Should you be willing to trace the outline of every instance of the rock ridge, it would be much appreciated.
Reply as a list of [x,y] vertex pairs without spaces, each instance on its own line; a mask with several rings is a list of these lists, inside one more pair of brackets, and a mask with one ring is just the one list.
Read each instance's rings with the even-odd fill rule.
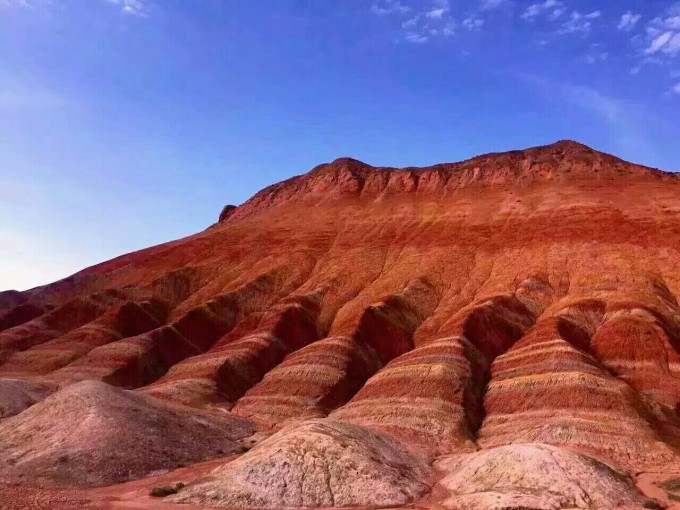
[[293,177],[263,189],[239,207],[222,213],[220,220],[249,216],[280,205],[297,204],[319,204],[346,198],[373,199],[386,195],[414,193],[442,197],[461,189],[473,187],[500,187],[523,186],[545,182],[603,181],[633,179],[680,182],[676,174],[626,162],[614,156],[593,149],[581,143],[569,140],[563,140],[549,145],[505,152],[484,154],[457,163],[444,163],[423,167],[406,167],[402,168],[373,166],[347,156],[317,166],[307,173]]

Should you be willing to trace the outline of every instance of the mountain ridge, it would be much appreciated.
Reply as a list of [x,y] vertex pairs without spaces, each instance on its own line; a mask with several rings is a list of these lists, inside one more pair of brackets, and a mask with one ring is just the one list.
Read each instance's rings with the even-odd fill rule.
[[373,166],[351,157],[340,157],[331,162],[318,165],[308,172],[285,180],[267,187],[258,192],[239,207],[229,206],[229,214],[220,214],[220,222],[256,213],[274,206],[290,202],[315,201],[365,195],[374,196],[384,193],[414,192],[419,193],[444,194],[467,187],[480,186],[527,186],[538,182],[555,181],[598,181],[616,179],[645,179],[680,182],[678,174],[628,162],[610,154],[598,151],[578,142],[570,140],[563,140],[548,145],[532,147],[527,149],[488,153],[453,163],[443,163],[422,167],[391,167]]

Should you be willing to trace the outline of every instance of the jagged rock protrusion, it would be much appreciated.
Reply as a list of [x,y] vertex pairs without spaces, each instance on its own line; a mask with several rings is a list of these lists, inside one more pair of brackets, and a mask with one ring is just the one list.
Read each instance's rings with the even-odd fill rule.
[[221,223],[227,220],[233,215],[237,208],[236,206],[232,205],[226,205],[222,210],[219,216],[218,222]]

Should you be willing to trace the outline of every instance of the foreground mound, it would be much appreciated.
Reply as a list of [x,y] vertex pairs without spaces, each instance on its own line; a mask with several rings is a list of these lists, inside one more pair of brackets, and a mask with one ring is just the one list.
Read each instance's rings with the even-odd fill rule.
[[451,497],[444,502],[444,507],[451,510],[502,510],[512,508],[524,508],[534,510],[581,509],[611,509],[623,506],[642,506],[649,502],[637,490],[629,478],[590,457],[566,450],[542,444],[521,445],[512,445],[479,452],[470,455],[450,457],[440,461],[439,468],[448,473],[440,483],[449,491]]
[[362,427],[328,420],[313,420],[300,425],[285,428],[236,460],[215,471],[210,477],[186,488],[171,498],[176,502],[231,508],[342,507],[353,506],[378,507],[407,504],[430,490],[424,481],[428,474],[428,468],[420,459],[409,453],[396,441]]
[[242,451],[242,446],[236,441],[253,434],[254,430],[247,421],[229,415],[219,416],[170,405],[151,397],[115,388],[100,382],[86,381],[69,387],[49,397],[22,413],[0,423],[0,475],[27,480],[34,480],[47,485],[87,487],[108,485],[142,477],[155,470],[172,468]]

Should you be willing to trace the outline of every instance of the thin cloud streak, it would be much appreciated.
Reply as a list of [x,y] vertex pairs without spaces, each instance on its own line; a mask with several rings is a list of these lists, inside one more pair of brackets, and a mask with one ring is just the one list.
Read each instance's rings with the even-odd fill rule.
[[133,16],[144,17],[148,17],[150,14],[150,7],[147,2],[140,0],[107,0],[109,3],[119,7],[122,13]]
[[640,14],[634,14],[631,10],[622,15],[618,24],[616,28],[620,31],[624,31],[628,32],[633,30],[642,17]]
[[656,122],[644,108],[633,102],[608,95],[591,87],[564,83],[554,83],[541,77],[533,75],[519,75],[521,80],[534,88],[544,97],[551,102],[577,108],[601,125],[605,129],[612,144],[624,153],[633,148],[640,152],[649,152],[651,145],[646,133],[641,127]]

